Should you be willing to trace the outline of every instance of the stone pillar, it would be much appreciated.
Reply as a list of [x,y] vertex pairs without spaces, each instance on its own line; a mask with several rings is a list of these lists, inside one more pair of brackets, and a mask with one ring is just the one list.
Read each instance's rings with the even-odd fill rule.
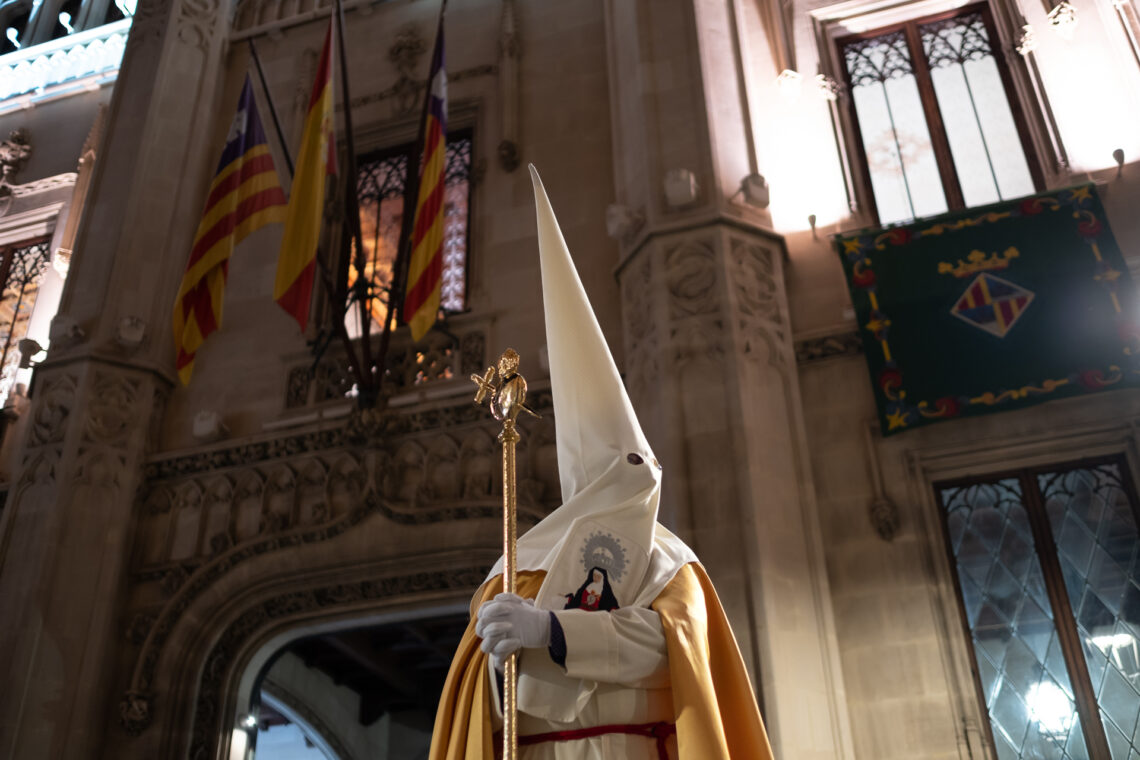
[[758,171],[736,26],[736,3],[719,0],[615,0],[607,4],[617,201],[607,220],[623,251],[619,268],[626,342],[626,374],[632,399],[665,470],[661,518],[693,545],[717,586],[754,679],[777,757],[813,760],[854,757],[808,458],[784,280],[785,248],[763,209],[746,203],[738,189],[745,175]]
[[77,232],[70,274],[53,328],[51,352],[37,370],[20,471],[15,478],[0,530],[0,607],[7,621],[0,633],[0,756],[18,759],[98,758],[105,728],[114,723],[117,701],[111,668],[123,640],[120,606],[126,586],[136,487],[173,374],[169,314],[215,156],[205,155],[213,149],[226,11],[216,0],[141,0],[115,89],[86,212]]

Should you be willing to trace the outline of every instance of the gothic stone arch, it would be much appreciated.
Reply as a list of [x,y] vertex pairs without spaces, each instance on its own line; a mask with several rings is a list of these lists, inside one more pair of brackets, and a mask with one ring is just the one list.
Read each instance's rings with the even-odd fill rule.
[[253,678],[271,654],[295,638],[339,627],[463,609],[496,557],[494,520],[476,530],[482,548],[428,551],[412,556],[369,559],[369,546],[380,533],[395,534],[395,542],[407,541],[409,528],[394,526],[377,514],[358,530],[313,547],[302,547],[257,557],[240,572],[230,573],[202,592],[174,623],[162,651],[156,653],[150,693],[129,693],[122,706],[124,722],[135,717],[137,733],[108,748],[117,757],[157,757],[226,760],[238,713],[248,704]]

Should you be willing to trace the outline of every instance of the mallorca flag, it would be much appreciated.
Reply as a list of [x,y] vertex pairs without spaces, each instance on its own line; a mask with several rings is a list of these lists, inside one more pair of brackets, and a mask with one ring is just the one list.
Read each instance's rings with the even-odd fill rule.
[[313,285],[315,262],[324,209],[326,176],[336,174],[330,54],[331,48],[332,26],[330,22],[312,91],[290,196],[283,240],[278,262],[274,291],[274,297],[278,304],[295,318],[303,331],[307,322]]
[[446,78],[443,53],[443,20],[442,14],[431,65],[428,97],[422,129],[424,151],[412,235],[412,252],[408,267],[403,315],[410,328],[413,340],[420,340],[435,322],[439,308],[442,274],[444,218],[443,199],[445,187],[446,152],[445,140],[446,124]]
[[173,328],[177,352],[176,367],[182,383],[187,384],[192,373],[196,352],[207,336],[222,326],[223,300],[229,260],[235,245],[255,230],[269,223],[284,221],[286,203],[254,99],[250,80],[247,76],[195,238],[173,311]]

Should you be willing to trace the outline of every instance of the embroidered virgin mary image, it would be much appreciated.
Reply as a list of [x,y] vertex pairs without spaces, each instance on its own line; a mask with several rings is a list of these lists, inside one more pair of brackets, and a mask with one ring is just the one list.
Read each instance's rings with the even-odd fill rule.
[[578,590],[568,596],[568,601],[563,609],[579,609],[593,611],[609,611],[617,609],[619,606],[611,588],[606,570],[595,566],[588,572],[586,580]]

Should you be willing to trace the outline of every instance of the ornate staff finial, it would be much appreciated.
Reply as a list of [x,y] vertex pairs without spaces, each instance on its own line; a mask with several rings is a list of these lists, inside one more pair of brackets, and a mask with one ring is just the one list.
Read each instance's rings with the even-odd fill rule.
[[524,377],[518,373],[520,356],[514,349],[508,348],[504,352],[497,363],[497,367],[488,367],[484,375],[471,374],[470,379],[478,387],[473,401],[480,406],[489,399],[490,410],[495,419],[502,421],[510,420],[512,425],[521,410],[537,418],[541,417],[525,405],[527,385]]

